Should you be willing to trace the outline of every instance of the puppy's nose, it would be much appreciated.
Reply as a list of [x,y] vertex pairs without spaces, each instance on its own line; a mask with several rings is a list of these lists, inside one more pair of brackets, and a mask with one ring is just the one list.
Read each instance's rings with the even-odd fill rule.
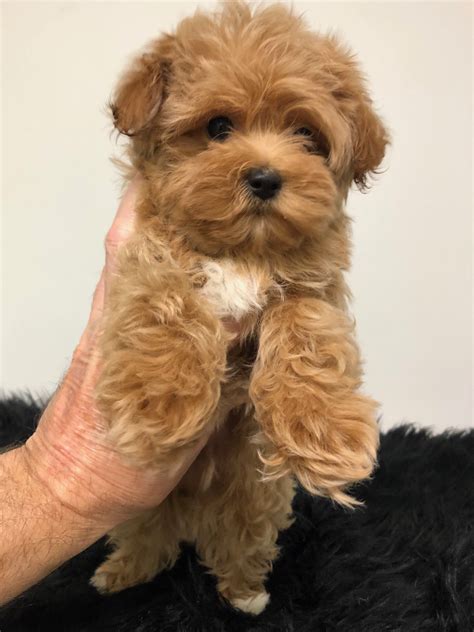
[[247,183],[248,187],[252,193],[263,200],[269,199],[275,196],[281,188],[282,184],[282,180],[280,174],[275,170],[268,168],[251,168],[247,175]]

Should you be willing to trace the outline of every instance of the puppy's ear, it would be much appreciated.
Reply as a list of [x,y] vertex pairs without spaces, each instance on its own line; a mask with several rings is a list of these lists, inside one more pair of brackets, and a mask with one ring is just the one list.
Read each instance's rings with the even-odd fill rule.
[[383,123],[375,111],[369,94],[367,90],[366,82],[353,53],[336,35],[330,35],[317,41],[319,57],[325,60],[326,66],[334,81],[333,95],[338,103],[338,107],[345,121],[350,123],[352,151],[350,170],[350,177],[362,191],[368,188],[368,180],[371,174],[375,174],[383,159],[389,140],[389,135],[385,128]]
[[359,103],[356,111],[353,124],[354,128],[354,158],[353,167],[354,171],[353,180],[362,192],[367,189],[368,185],[367,181],[369,176],[375,173],[377,168],[383,160],[386,148],[389,142],[389,136],[381,120],[375,112],[370,101],[367,97],[363,97]]
[[146,51],[139,57],[135,59],[118,84],[110,104],[115,126],[120,133],[130,136],[135,136],[149,125],[158,113],[165,98],[170,72],[175,38],[171,35],[165,35],[151,43]]

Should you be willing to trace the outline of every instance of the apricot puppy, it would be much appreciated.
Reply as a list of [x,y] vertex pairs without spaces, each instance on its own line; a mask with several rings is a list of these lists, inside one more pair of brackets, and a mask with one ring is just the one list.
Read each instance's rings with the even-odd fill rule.
[[112,294],[103,340],[104,368],[96,396],[116,447],[138,466],[172,469],[180,451],[210,433],[211,439],[178,487],[161,506],[113,530],[109,537],[115,549],[91,580],[101,592],[117,591],[150,579],[176,561],[181,541],[193,542],[203,564],[216,576],[219,593],[237,608],[257,615],[270,599],[263,584],[277,554],[277,533],[290,524],[293,476],[309,491],[349,506],[357,503],[347,492],[347,486],[370,475],[376,456],[378,440],[374,401],[361,394],[360,358],[347,308],[348,291],[342,274],[350,264],[350,224],[343,207],[352,182],[362,188],[383,157],[388,135],[373,108],[355,59],[334,38],[311,33],[301,20],[280,4],[253,10],[241,2],[231,2],[212,15],[199,12],[181,22],[174,33],[158,38],[135,60],[118,85],[112,107],[116,129],[130,137],[129,155],[134,169],[144,176],[135,237],[121,252],[121,266]]

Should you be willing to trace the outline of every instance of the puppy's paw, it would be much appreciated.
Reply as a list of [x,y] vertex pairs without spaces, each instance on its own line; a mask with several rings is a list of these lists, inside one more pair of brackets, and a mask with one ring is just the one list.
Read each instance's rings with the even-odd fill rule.
[[137,566],[134,560],[122,557],[115,559],[109,559],[99,566],[90,580],[90,584],[96,588],[101,594],[108,594],[118,592],[131,587],[151,580],[154,575],[145,569],[140,570]]
[[352,485],[371,476],[375,463],[375,454],[371,453],[367,448],[361,445],[354,448],[344,450],[338,453],[331,454],[317,453],[313,458],[299,457],[291,457],[288,461],[288,467],[304,488],[311,493],[329,498],[346,507],[354,507],[362,504],[358,500],[349,495],[345,490]]
[[375,405],[371,400],[358,394],[351,394],[323,415],[306,403],[301,408],[298,403],[287,406],[285,415],[281,420],[282,427],[290,429],[279,440],[278,444],[263,441],[263,446],[260,455],[265,467],[265,478],[276,479],[288,473],[292,473],[311,494],[328,497],[341,504],[349,507],[362,504],[344,491],[349,486],[369,477],[375,467],[378,444],[378,429],[374,413]]
[[270,601],[270,597],[266,590],[246,598],[233,598],[229,599],[230,603],[237,609],[243,612],[254,615],[258,615],[262,613]]

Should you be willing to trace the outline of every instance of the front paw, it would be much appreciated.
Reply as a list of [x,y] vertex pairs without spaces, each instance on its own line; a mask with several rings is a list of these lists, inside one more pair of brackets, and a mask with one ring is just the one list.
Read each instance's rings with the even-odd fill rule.
[[[132,258],[115,288],[114,299],[107,312],[101,343],[103,365],[96,391],[97,406],[109,427],[109,438],[119,452],[137,466],[169,469],[177,460],[181,451],[197,443],[210,428],[212,417],[219,401],[221,384],[225,376],[227,339],[221,323],[205,305],[190,283],[184,272],[174,267],[143,265]],[[153,261],[153,252],[145,255]]]
[[179,466],[181,453],[185,452],[199,441],[212,425],[219,400],[225,360],[225,349],[216,343],[207,345],[207,341],[202,342],[203,348],[200,352],[184,339],[179,340],[179,332],[165,331],[158,327],[153,332],[156,354],[147,356],[138,350],[128,353],[127,362],[123,360],[120,354],[111,354],[105,367],[97,388],[97,400],[99,408],[108,424],[108,438],[117,450],[132,463],[137,466],[165,470],[173,475],[173,468]]
[[267,478],[276,478],[288,472],[292,473],[310,493],[327,497],[345,506],[353,506],[362,504],[344,491],[349,486],[370,476],[375,466],[379,434],[375,415],[376,405],[373,400],[356,393],[337,402],[328,410],[321,409],[317,402],[312,405],[306,400],[289,400],[284,407],[280,407],[272,416],[272,435],[270,441],[266,440],[261,451],[261,458],[265,465],[265,474]]

